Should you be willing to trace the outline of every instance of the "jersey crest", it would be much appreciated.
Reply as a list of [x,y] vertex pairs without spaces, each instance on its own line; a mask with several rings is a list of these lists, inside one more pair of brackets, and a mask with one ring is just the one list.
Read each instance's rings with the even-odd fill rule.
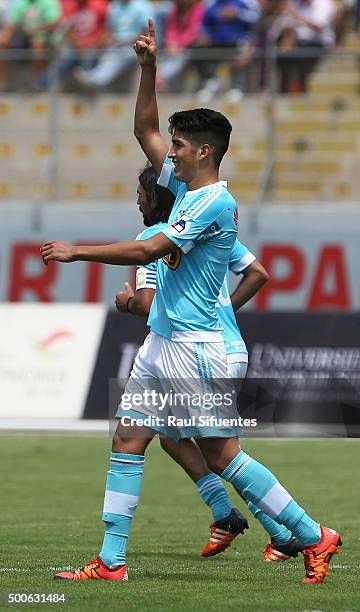
[[170,253],[166,255],[162,258],[163,262],[172,270],[176,270],[178,267],[180,263],[181,259],[181,250],[182,249],[178,248],[175,253]]

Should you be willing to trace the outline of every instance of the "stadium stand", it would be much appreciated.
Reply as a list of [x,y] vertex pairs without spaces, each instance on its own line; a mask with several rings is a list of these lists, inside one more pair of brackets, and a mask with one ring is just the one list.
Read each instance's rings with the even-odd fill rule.
[[[254,200],[258,194],[260,178],[273,156],[273,165],[265,191],[265,198],[277,202],[326,202],[338,199],[352,201],[359,198],[360,192],[357,175],[360,152],[359,87],[358,38],[352,30],[343,39],[343,47],[329,50],[316,65],[309,78],[308,93],[293,95],[261,91],[261,62],[255,62],[253,68],[255,87],[240,100],[232,100],[225,94],[231,86],[231,66],[226,59],[218,66],[217,77],[222,81],[221,92],[206,104],[225,113],[233,124],[231,151],[222,169],[235,196],[245,203]],[[6,93],[0,98],[0,200],[29,200],[48,199],[71,200],[113,200],[132,197],[135,191],[138,171],[144,162],[132,133],[133,112],[135,100],[133,94],[100,93],[58,94],[54,90],[43,93]],[[167,118],[176,108],[191,108],[199,105],[192,92],[198,86],[196,75],[190,66],[181,82],[181,94],[162,94],[159,99],[162,124],[165,130]]]
[[[113,199],[130,197],[135,191],[137,173],[143,162],[131,130],[134,97],[103,95],[95,99],[79,100],[73,96],[63,95],[57,101],[58,115],[54,142],[49,136],[49,103],[46,95],[36,96],[8,95],[0,104],[1,137],[0,142],[0,197],[19,199],[48,198],[52,193],[50,178],[57,183],[56,197],[60,199]],[[329,201],[337,198],[354,199],[359,197],[357,170],[360,153],[360,100],[353,94],[341,93],[336,71],[331,72],[333,78],[325,80],[324,74],[330,74],[332,58],[328,58],[312,81],[314,85],[325,81],[329,91],[296,97],[278,96],[274,105],[274,139],[276,149],[271,195],[274,201],[287,202],[303,200]],[[265,163],[269,146],[265,136],[267,129],[267,108],[264,96],[248,95],[237,105],[225,103],[221,97],[215,99],[212,105],[228,115],[233,125],[231,154],[223,168],[223,175],[228,177],[233,193],[245,202],[253,198],[259,175]],[[164,123],[175,107],[173,95],[161,97],[161,116]],[[176,108],[186,108],[196,105],[190,96],[176,96]],[[355,92],[358,76],[354,70],[345,75]]]

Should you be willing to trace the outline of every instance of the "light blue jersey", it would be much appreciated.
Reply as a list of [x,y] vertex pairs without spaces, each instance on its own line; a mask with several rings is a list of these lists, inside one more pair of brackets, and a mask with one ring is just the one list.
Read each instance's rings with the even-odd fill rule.
[[227,272],[225,276],[224,281],[219,294],[216,306],[220,322],[223,328],[223,334],[225,345],[227,355],[247,354],[247,350],[246,345],[241,335],[235,316],[229,293],[229,270],[237,275],[243,272],[256,258],[247,248],[247,247],[236,240],[233,246],[231,253]]
[[227,190],[226,183],[220,182],[192,191],[187,191],[187,185],[175,179],[173,165],[170,159],[166,158],[158,183],[173,192],[176,197],[169,219],[168,225],[162,231],[178,248],[176,253],[170,254],[157,262],[157,289],[151,308],[148,323],[155,333],[173,341],[190,341],[194,339],[199,342],[218,341],[222,330],[215,308],[216,303],[228,266],[231,250],[237,236],[237,204]]
[[[223,334],[227,355],[247,354],[247,348],[239,329],[231,302],[229,290],[229,270],[225,276],[216,304],[216,310],[223,330]],[[253,262],[256,258],[246,247],[236,240],[232,248],[229,263],[229,268],[234,274],[238,275]],[[157,262],[153,262],[143,266],[138,266],[136,276],[136,289],[150,288],[156,290],[156,282]],[[147,239],[159,232],[163,231],[168,225],[160,222],[140,233],[136,238],[142,240]]]

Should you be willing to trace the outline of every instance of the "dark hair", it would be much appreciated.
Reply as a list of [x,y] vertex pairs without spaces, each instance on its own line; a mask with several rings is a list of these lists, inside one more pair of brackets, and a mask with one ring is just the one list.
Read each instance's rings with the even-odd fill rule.
[[159,222],[167,222],[175,200],[174,194],[169,190],[157,184],[157,174],[152,166],[147,166],[139,173],[139,182],[145,191],[147,204],[145,213],[147,225],[151,226]]
[[182,134],[194,144],[201,145],[206,143],[214,148],[214,162],[216,167],[219,167],[223,157],[228,148],[232,126],[226,117],[219,112],[204,108],[176,112],[169,117],[169,132],[172,136],[176,130]]

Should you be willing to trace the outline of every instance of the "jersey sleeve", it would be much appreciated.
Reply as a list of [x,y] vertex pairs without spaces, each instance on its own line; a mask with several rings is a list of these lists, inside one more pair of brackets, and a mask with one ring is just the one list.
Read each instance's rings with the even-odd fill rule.
[[174,169],[173,164],[170,158],[166,157],[163,164],[161,172],[157,181],[157,184],[165,188],[170,190],[175,196],[178,194],[179,188],[185,183],[176,180],[174,173]]
[[256,260],[255,255],[249,251],[249,249],[238,240],[236,240],[232,248],[229,261],[229,269],[235,274],[237,275],[244,271],[251,263]]
[[224,214],[224,204],[216,191],[214,191],[200,198],[198,203],[192,203],[192,205],[188,210],[184,210],[179,218],[171,225],[162,230],[165,235],[182,250],[184,254],[188,253],[194,246],[220,234],[222,230],[222,226],[221,219]]
[[136,270],[136,290],[144,289],[149,288],[156,290],[156,262],[151,263],[144,266],[138,266]]

